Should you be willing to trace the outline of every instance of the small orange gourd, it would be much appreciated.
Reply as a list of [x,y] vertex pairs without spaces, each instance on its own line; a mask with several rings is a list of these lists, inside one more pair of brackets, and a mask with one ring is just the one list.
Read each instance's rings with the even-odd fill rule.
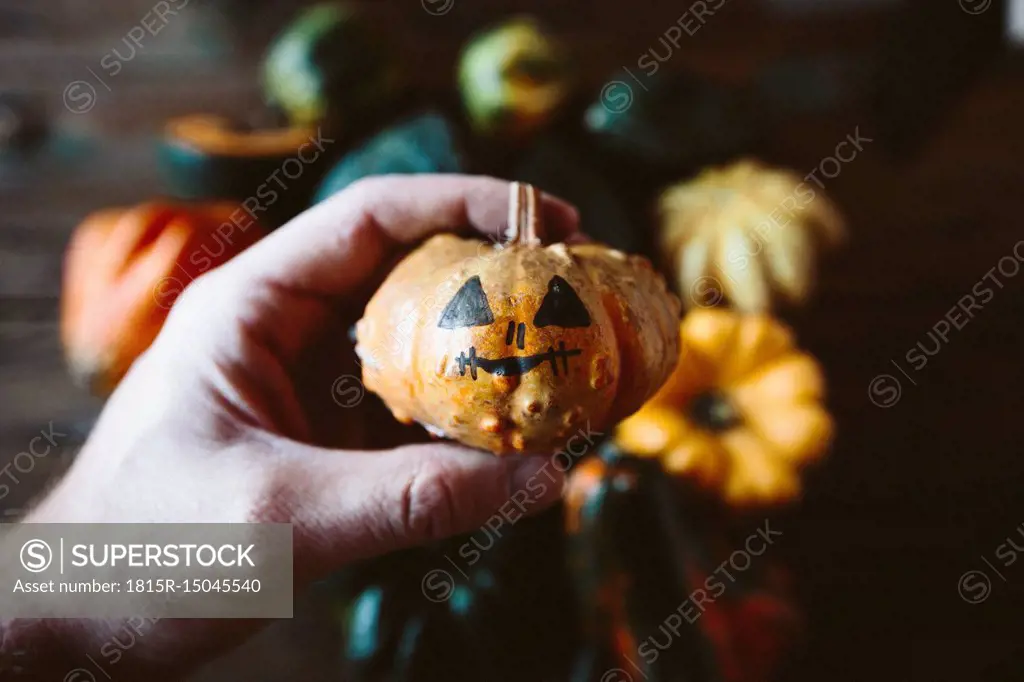
[[61,337],[70,370],[75,380],[102,395],[111,392],[137,357],[154,341],[178,295],[193,279],[222,264],[266,234],[235,202],[191,204],[152,202],[129,208],[112,208],[89,215],[77,229],[66,252],[61,311]]
[[497,454],[521,453],[544,454],[564,446],[566,437],[587,426],[598,431],[635,411],[669,376],[678,354],[679,302],[647,260],[594,244],[544,244],[534,187],[512,183],[508,243],[496,246],[447,234],[433,237],[399,264],[372,298],[357,326],[357,346],[366,387],[380,395],[400,422],[418,421],[430,431]]

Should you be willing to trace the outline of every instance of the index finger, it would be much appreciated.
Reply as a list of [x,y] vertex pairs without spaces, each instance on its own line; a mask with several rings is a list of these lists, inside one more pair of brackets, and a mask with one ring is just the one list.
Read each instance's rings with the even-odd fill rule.
[[[227,264],[225,268],[252,281],[281,286],[292,292],[317,297],[335,297],[352,291],[368,280],[397,251],[409,247],[438,232],[471,230],[499,239],[506,227],[510,182],[485,176],[441,175],[389,175],[364,179],[305,212]],[[552,241],[563,241],[578,232],[578,214],[571,205],[548,195],[541,195],[541,214]]]

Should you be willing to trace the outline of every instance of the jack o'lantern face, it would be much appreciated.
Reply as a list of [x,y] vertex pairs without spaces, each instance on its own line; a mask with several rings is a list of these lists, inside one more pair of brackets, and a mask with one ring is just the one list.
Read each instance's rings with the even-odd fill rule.
[[581,429],[603,429],[635,411],[665,381],[678,357],[678,303],[646,260],[593,244],[543,243],[537,190],[514,182],[510,188],[507,242],[497,247],[447,234],[436,235],[401,261],[371,300],[355,331],[366,388],[381,395],[399,421],[421,423],[432,433],[500,454],[555,452]]
[[[566,348],[565,341],[559,341],[557,350],[552,344],[545,351],[523,355],[511,354],[504,357],[490,358],[478,355],[475,344],[461,352],[456,360],[460,376],[466,376],[467,369],[474,382],[478,377],[478,369],[495,376],[522,376],[549,362],[553,376],[559,376],[559,360],[564,374],[569,373],[569,358],[583,354],[580,348]],[[533,328],[557,327],[570,328],[590,327],[591,319],[586,307],[573,287],[562,276],[554,275],[548,283],[547,290],[533,318]],[[444,329],[486,326],[493,325],[495,317],[478,276],[473,276],[463,284],[444,309],[437,326]],[[526,348],[527,323],[513,319],[508,321],[505,333],[505,345],[511,347],[514,342],[517,349],[523,352]]]

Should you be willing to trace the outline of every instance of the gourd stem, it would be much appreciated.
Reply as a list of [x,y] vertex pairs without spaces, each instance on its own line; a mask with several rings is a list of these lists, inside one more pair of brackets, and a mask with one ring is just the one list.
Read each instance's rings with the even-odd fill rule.
[[511,244],[537,246],[542,245],[540,216],[538,211],[539,193],[532,185],[516,182],[510,184],[510,195],[508,221],[507,242]]

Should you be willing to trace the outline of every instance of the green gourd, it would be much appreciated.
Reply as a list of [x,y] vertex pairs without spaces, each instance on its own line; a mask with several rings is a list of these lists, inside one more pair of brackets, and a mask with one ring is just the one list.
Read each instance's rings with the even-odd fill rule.
[[294,125],[327,124],[334,132],[349,131],[385,108],[401,91],[400,71],[395,55],[357,6],[346,3],[322,3],[306,9],[275,38],[265,54],[263,65],[263,86],[266,103],[284,110]]
[[457,173],[466,171],[456,144],[455,131],[446,119],[435,113],[425,113],[384,130],[344,157],[328,173],[315,193],[314,202],[322,201],[361,178],[375,175],[392,174],[443,173]]
[[530,17],[520,17],[505,22],[471,39],[463,52],[459,63],[458,80],[464,106],[472,127],[477,133],[487,136],[525,137],[548,125],[554,120],[573,90],[573,77],[565,48]]

